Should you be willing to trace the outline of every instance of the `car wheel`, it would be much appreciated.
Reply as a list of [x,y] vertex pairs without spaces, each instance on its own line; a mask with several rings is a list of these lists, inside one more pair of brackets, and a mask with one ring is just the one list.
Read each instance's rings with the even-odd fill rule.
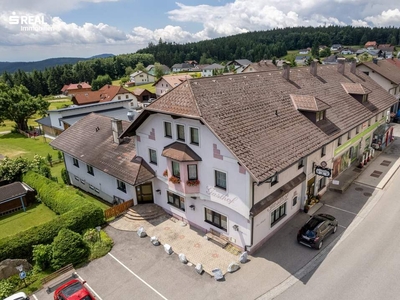
[[333,235],[337,230],[338,225],[335,225],[333,229]]
[[322,247],[323,243],[322,239],[317,246],[317,248],[315,249],[320,250]]

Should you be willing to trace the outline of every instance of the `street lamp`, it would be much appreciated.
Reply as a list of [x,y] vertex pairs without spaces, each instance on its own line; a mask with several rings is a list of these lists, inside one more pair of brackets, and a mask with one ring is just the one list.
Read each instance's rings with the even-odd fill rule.
[[101,236],[100,232],[101,230],[101,226],[96,226],[95,228],[98,233],[99,237],[100,242],[101,240]]

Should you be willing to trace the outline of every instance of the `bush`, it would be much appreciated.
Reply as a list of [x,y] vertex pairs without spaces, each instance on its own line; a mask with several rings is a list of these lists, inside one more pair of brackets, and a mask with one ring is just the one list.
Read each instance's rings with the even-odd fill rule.
[[37,173],[33,172],[29,172],[24,175],[23,179],[27,184],[36,189],[38,195],[42,202],[57,214],[63,214],[76,208],[87,202],[85,198],[75,193],[71,193],[68,189],[59,184],[44,177]]
[[77,264],[85,261],[88,259],[90,251],[88,245],[84,241],[81,236],[81,235],[68,229],[62,229],[55,238],[52,244],[52,257],[51,264],[52,268],[56,270],[65,266],[69,264]]
[[63,227],[82,234],[86,229],[98,226],[104,223],[104,215],[101,208],[88,204],[86,204],[62,215],[42,225],[30,228],[13,236],[7,237],[1,240],[0,241],[0,261],[9,258],[18,258],[32,260],[32,251],[34,245],[45,244],[51,244],[54,238]]
[[14,289],[14,285],[10,282],[7,280],[0,280],[0,299],[3,299],[11,295],[12,294]]
[[52,254],[52,246],[50,245],[46,245],[41,244],[33,246],[33,260],[35,263],[35,267],[37,267],[39,271],[40,270],[46,270],[50,265]]
[[113,245],[113,240],[108,236],[106,232],[102,231],[98,232],[94,229],[88,229],[83,236],[84,241],[89,245],[90,249],[90,255],[89,260],[92,260],[103,256],[109,252],[112,249]]
[[61,172],[61,176],[63,181],[65,184],[70,185],[70,180],[68,172],[65,168],[62,168]]

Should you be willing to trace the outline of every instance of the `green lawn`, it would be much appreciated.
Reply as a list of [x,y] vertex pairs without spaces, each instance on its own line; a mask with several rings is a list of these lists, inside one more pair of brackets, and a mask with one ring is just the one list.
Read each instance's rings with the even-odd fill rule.
[[27,208],[26,213],[22,210],[5,216],[0,217],[0,239],[1,239],[7,236],[13,235],[17,232],[23,231],[31,227],[39,225],[47,222],[52,219],[56,218],[56,214],[42,203],[38,204],[35,204]]

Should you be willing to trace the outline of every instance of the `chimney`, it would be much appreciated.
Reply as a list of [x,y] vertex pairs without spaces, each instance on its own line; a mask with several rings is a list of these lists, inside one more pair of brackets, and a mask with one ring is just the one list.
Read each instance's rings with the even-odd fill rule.
[[290,79],[290,66],[286,63],[284,63],[283,66],[283,70],[282,77],[289,81]]
[[356,61],[353,59],[351,63],[351,66],[350,71],[352,74],[356,74]]
[[378,59],[377,58],[373,58],[373,63],[377,65],[378,63]]
[[338,65],[338,69],[337,69],[340,74],[344,75],[345,69],[345,58],[339,58],[337,59]]
[[122,120],[114,119],[111,120],[112,125],[113,141],[115,143],[120,144],[121,140],[120,141],[119,137],[122,133],[123,130],[122,125]]
[[317,76],[317,63],[316,61],[312,61],[310,67],[310,72],[314,77]]

